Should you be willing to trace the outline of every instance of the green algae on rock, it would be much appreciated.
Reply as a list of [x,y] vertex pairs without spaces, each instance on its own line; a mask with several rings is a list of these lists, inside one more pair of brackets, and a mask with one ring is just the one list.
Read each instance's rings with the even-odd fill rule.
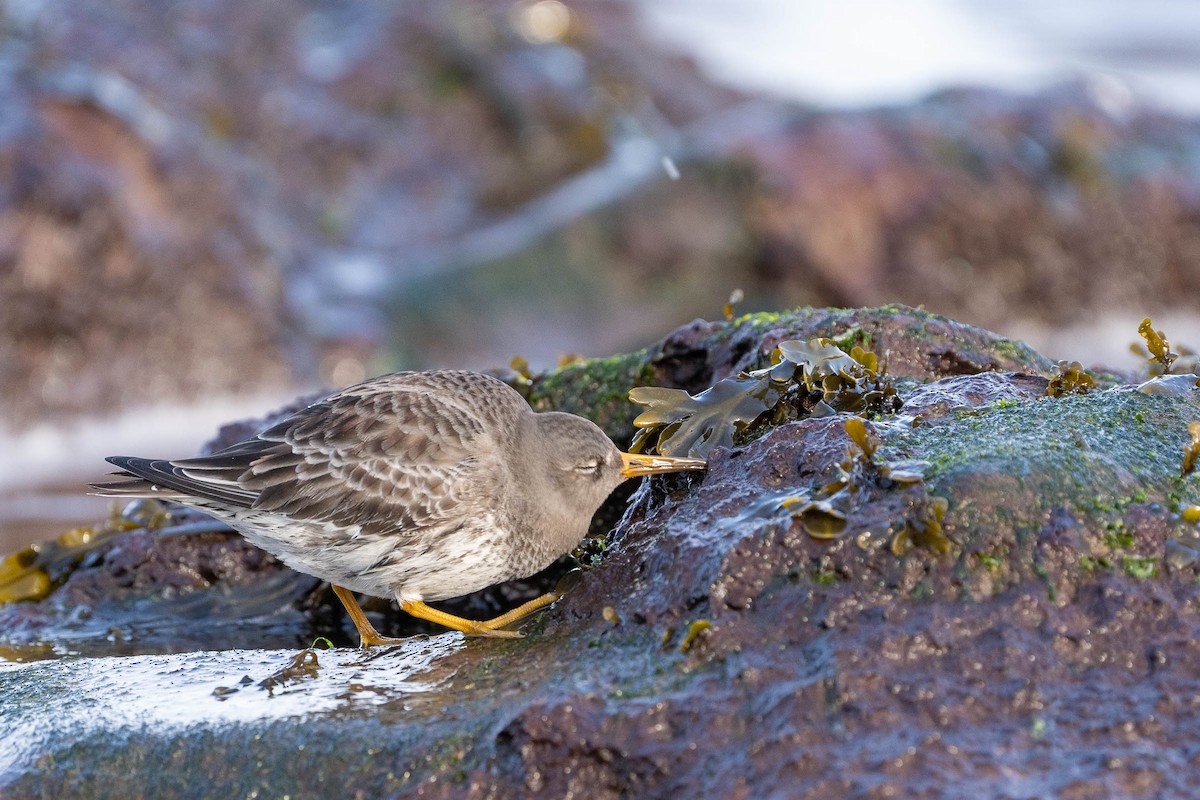
[[[149,620],[115,619],[126,639],[105,644],[111,607],[92,604],[93,654],[168,645],[209,652],[129,658],[83,658],[0,666],[0,692],[15,699],[0,716],[0,738],[21,745],[0,750],[0,789],[6,797],[65,796],[85,784],[117,797],[202,787],[210,795],[325,793],[456,797],[587,794],[597,788],[646,796],[769,794],[785,784],[798,795],[858,796],[879,790],[879,763],[898,792],[950,796],[928,787],[993,787],[997,770],[1010,771],[1049,796],[1076,794],[1080,780],[1121,796],[1142,785],[1163,796],[1184,796],[1196,781],[1179,742],[1195,741],[1194,687],[1200,600],[1200,480],[1180,474],[1187,428],[1200,416],[1200,391],[1185,380],[1158,394],[1121,386],[1045,399],[1052,365],[1004,339],[921,312],[893,308],[864,311],[814,309],[685,327],[639,354],[558,369],[529,381],[587,407],[587,390],[621,374],[696,393],[737,373],[772,368],[770,356],[781,341],[832,337],[844,354],[867,345],[883,355],[905,401],[900,413],[869,419],[847,412],[766,423],[711,451],[707,473],[642,481],[628,505],[619,497],[579,587],[535,620],[519,642],[466,641],[451,633],[366,655],[343,649],[324,651],[268,694],[261,681],[295,662],[295,652],[212,651],[225,643],[261,647],[261,630],[230,608],[196,601],[228,590],[219,580],[184,597],[195,616],[181,626],[182,606],[154,593],[142,593],[139,607],[164,618],[170,637],[149,635]],[[154,540],[140,527],[100,562],[79,567],[46,601],[0,607],[0,642],[37,629],[42,640],[58,637],[53,608],[95,586],[97,566],[116,568],[135,587],[156,549],[176,546],[180,537]],[[841,530],[789,513],[830,485],[842,491]],[[319,616],[321,588],[286,601]],[[183,633],[210,616],[220,624],[205,643]],[[599,404],[619,410],[625,387],[613,378]],[[936,521],[950,552],[926,540]]]
[[827,338],[848,354],[856,347],[886,355],[887,373],[895,378],[930,380],[954,375],[996,371],[1049,374],[1054,364],[1023,343],[919,309],[896,305],[877,308],[849,309],[805,307],[783,312],[757,312],[731,320],[710,321],[696,320],[646,348],[626,354],[571,363],[528,378],[507,378],[522,391],[536,409],[569,411],[594,420],[618,445],[630,442],[637,432],[632,422],[639,413],[628,401],[628,391],[635,387],[649,386],[682,389],[694,395],[733,375],[772,366],[771,356],[781,341]]

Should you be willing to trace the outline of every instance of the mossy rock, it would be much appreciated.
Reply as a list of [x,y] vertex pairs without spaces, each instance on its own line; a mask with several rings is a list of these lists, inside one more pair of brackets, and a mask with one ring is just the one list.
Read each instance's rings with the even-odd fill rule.
[[[1197,781],[1194,660],[1200,633],[1197,526],[1182,511],[1200,502],[1199,477],[1182,474],[1189,423],[1200,417],[1200,393],[1185,380],[1158,395],[1125,386],[1047,397],[1049,362],[1017,343],[913,309],[812,310],[689,325],[643,352],[565,367],[531,381],[533,404],[587,413],[618,433],[635,411],[621,408],[630,384],[672,382],[694,391],[735,371],[761,366],[779,340],[825,335],[885,353],[905,402],[897,414],[834,414],[761,427],[749,441],[713,451],[708,471],[641,482],[591,568],[574,591],[523,627],[523,640],[466,640],[449,632],[366,655],[346,649],[315,653],[321,668],[287,671],[296,654],[266,648],[262,615],[244,618],[199,590],[174,598],[148,592],[131,607],[87,600],[88,574],[118,564],[135,574],[154,538],[143,529],[94,556],[44,602],[0,608],[0,640],[10,654],[49,661],[0,668],[0,739],[0,791],[7,797],[238,796],[331,793],[341,796],[767,796],[786,786],[792,795],[839,797],[891,793],[941,797],[993,792],[997,775],[1020,775],[1020,792],[1060,796],[1187,796]],[[845,527],[816,530],[784,500],[838,486]],[[287,602],[284,625],[323,603]],[[93,658],[66,654],[86,645]]]
[[632,422],[639,410],[627,401],[628,390],[637,386],[660,386],[697,392],[738,371],[767,366],[771,352],[782,340],[830,338],[848,350],[856,344],[877,354],[893,376],[927,381],[954,375],[994,371],[1051,374],[1053,363],[1020,342],[919,309],[896,305],[865,309],[801,308],[786,312],[749,314],[734,320],[696,321],[682,327],[651,346],[634,353],[579,362],[533,377],[530,400],[537,410],[563,410],[593,419],[620,445],[627,445],[634,433]]

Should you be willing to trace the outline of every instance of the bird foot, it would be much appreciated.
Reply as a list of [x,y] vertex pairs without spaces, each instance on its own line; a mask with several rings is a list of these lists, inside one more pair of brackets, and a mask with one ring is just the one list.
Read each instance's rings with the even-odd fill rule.
[[360,649],[367,649],[375,646],[392,645],[401,644],[408,641],[404,638],[388,637],[378,634],[371,625],[367,630],[359,629],[360,639]]
[[[534,612],[549,605],[561,596],[561,592],[550,592],[491,620],[481,621],[469,620],[431,607],[420,601],[400,601],[401,608],[412,616],[439,624],[467,635],[494,638],[521,638],[522,634],[505,628]],[[343,587],[332,585],[333,590],[348,612],[358,631],[362,648],[403,643],[405,639],[380,636],[365,616],[352,593]]]
[[503,629],[536,610],[547,605],[557,598],[552,594],[548,594],[490,620],[482,621],[469,620],[431,607],[420,601],[400,601],[401,609],[413,616],[440,624],[468,635],[496,638],[521,638],[521,633]]

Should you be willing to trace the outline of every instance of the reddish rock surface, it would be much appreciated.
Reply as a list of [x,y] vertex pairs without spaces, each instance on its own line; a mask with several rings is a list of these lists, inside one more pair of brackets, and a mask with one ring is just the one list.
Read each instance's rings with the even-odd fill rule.
[[[425,682],[383,689],[366,677],[394,656],[397,671],[414,669],[407,657],[380,649],[347,675],[321,653],[270,675],[224,676],[210,702],[241,702],[254,721],[167,722],[144,711],[222,665],[241,670],[246,654],[221,648],[261,647],[329,602],[316,594],[300,601],[278,587],[265,594],[290,609],[277,618],[238,614],[238,584],[270,564],[217,558],[212,537],[185,546],[135,530],[84,564],[41,606],[6,607],[2,621],[7,652],[45,658],[56,650],[83,648],[92,658],[63,658],[0,670],[0,688],[9,700],[0,730],[22,743],[0,754],[0,783],[7,797],[61,795],[85,784],[113,797],[164,787],[203,787],[203,795],[337,790],[347,795],[448,798],[677,796],[1188,797],[1200,763],[1193,701],[1200,689],[1200,532],[1178,512],[1200,499],[1196,476],[1180,476],[1187,425],[1200,415],[1200,392],[1179,380],[1180,392],[1148,394],[1127,385],[1049,398],[1040,356],[979,330],[908,309],[825,312],[831,337],[867,327],[907,352],[920,375],[900,383],[906,407],[867,421],[882,443],[869,465],[846,431],[846,414],[788,422],[755,439],[714,453],[707,472],[642,482],[576,589],[525,626],[523,640],[480,640],[439,652]],[[826,485],[848,469],[854,475],[843,532],[822,540],[778,501]],[[723,370],[744,323],[715,323],[678,330],[665,341],[688,341]],[[896,543],[933,497],[944,497],[948,551]],[[98,642],[60,599],[105,584],[118,595],[111,605],[91,602],[87,624],[139,636]],[[810,329],[810,309],[759,326],[760,336],[788,337]],[[205,664],[155,655],[123,662],[115,653],[171,651],[180,642]],[[103,722],[113,701],[154,722],[133,726]],[[210,585],[186,584],[187,565],[166,569],[175,556],[208,566]],[[890,481],[880,468],[903,463],[922,471],[921,481]],[[963,370],[999,357],[1024,372]],[[299,713],[272,692],[322,703]],[[185,618],[207,645],[171,628]]]
[[909,108],[807,117],[783,134],[765,137],[754,146],[754,160],[764,180],[751,223],[765,250],[758,268],[764,281],[793,301],[855,306],[887,301],[919,304],[974,324],[1002,330],[1017,316],[1062,325],[1113,309],[1157,310],[1180,307],[1178,300],[1200,290],[1200,177],[1193,161],[1198,123],[1138,109],[1119,116],[1104,112],[1084,91],[1065,88],[1028,100],[980,91],[946,93]]
[[12,12],[0,28],[0,91],[6,110],[0,141],[0,403],[6,424],[17,431],[40,419],[97,414],[154,400],[182,400],[219,392],[277,389],[297,381],[330,380],[341,357],[366,360],[388,339],[382,291],[368,287],[440,261],[434,252],[608,156],[616,130],[635,109],[652,107],[663,125],[682,125],[729,103],[734,95],[704,84],[689,65],[644,45],[626,8],[609,4],[576,4],[561,42],[538,44],[519,35],[519,7],[507,2],[422,4],[361,3],[333,10],[299,2],[164,7],[154,3],[50,3]]

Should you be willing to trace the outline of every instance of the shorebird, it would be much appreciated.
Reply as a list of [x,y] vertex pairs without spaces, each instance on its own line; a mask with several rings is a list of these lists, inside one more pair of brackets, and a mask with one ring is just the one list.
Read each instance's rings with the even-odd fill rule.
[[221,520],[295,570],[329,581],[357,628],[363,647],[401,641],[379,635],[361,609],[353,593],[394,598],[408,614],[475,636],[519,637],[507,627],[558,598],[553,591],[491,620],[473,622],[425,604],[467,594],[500,582],[530,576],[577,546],[599,506],[620,483],[631,477],[705,468],[704,460],[623,454],[591,420],[561,412],[535,413],[518,393],[500,380],[477,373],[450,370],[388,374],[336,392],[250,438],[208,456],[170,461],[120,456],[106,459],[121,469],[121,480],[92,485],[98,495],[113,497],[151,497],[192,506]]

